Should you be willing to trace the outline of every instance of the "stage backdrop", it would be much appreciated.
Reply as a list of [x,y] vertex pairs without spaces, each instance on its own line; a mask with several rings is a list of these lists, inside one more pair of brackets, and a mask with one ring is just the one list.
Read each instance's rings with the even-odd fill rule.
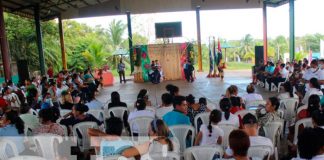
[[164,77],[165,77],[165,80],[177,80],[182,79],[182,73],[181,56],[187,53],[183,52],[182,54],[181,44],[156,44],[148,45],[148,53],[151,60],[151,61],[156,60],[158,60],[162,68]]

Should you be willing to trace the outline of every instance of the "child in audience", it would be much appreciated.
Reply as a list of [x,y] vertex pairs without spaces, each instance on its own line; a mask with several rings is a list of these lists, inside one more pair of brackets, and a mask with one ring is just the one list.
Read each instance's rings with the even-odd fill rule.
[[226,124],[235,125],[233,126],[239,127],[240,125],[239,118],[238,116],[233,114],[230,111],[231,106],[232,108],[231,102],[229,98],[224,98],[220,100],[219,104],[220,108],[222,111],[222,120],[218,123],[221,124]]
[[189,94],[186,98],[186,100],[188,104],[188,108],[187,115],[190,119],[191,123],[194,124],[194,120],[195,116],[199,114],[199,113],[203,113],[204,112],[209,111],[209,110],[206,105],[201,105],[197,103],[195,103],[195,97],[191,94]]
[[221,121],[222,115],[222,113],[218,110],[214,110],[210,112],[209,120],[209,124],[208,125],[204,125],[206,124],[201,125],[199,133],[197,135],[194,146],[195,145],[206,146],[221,145],[224,134],[223,130],[216,125]]

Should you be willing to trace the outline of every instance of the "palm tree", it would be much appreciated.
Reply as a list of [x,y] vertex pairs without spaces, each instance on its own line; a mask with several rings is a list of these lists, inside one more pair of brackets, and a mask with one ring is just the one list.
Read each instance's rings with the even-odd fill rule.
[[249,53],[252,54],[250,53],[254,53],[253,50],[254,45],[254,41],[253,37],[249,34],[245,35],[241,40],[241,45],[239,49],[239,53],[241,58],[244,58],[245,55]]
[[120,48],[123,41],[122,35],[124,34],[126,27],[126,25],[122,23],[122,21],[121,20],[115,21],[117,20],[113,20],[109,25],[108,32],[108,41],[110,42],[111,46],[111,51],[113,52],[119,48]]
[[90,45],[86,50],[86,51],[82,53],[82,54],[86,61],[91,67],[100,68],[105,64],[107,63],[107,62],[106,58],[110,55],[106,52],[105,52],[102,45],[95,43],[91,44]]

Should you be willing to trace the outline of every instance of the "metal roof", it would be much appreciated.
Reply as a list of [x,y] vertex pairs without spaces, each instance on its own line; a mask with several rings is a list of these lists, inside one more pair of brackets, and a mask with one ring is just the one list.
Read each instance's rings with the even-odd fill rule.
[[[41,19],[44,20],[54,19],[59,15],[61,15],[63,19],[67,19],[87,17],[118,15],[125,14],[126,10],[134,14],[164,12],[187,11],[194,10],[196,6],[200,6],[202,10],[232,9],[261,8],[262,6],[262,0],[1,0],[5,11],[25,17],[32,18],[34,17],[34,9],[35,5],[39,5]],[[290,0],[264,0],[268,6],[276,7],[286,3]]]

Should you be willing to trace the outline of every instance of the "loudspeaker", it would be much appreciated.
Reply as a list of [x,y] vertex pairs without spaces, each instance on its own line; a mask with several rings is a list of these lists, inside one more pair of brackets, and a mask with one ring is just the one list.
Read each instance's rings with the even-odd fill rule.
[[17,62],[17,66],[19,79],[20,82],[24,82],[25,80],[29,79],[29,73],[28,64],[27,60],[20,60]]
[[255,46],[255,66],[259,66],[264,64],[264,53],[263,46]]

